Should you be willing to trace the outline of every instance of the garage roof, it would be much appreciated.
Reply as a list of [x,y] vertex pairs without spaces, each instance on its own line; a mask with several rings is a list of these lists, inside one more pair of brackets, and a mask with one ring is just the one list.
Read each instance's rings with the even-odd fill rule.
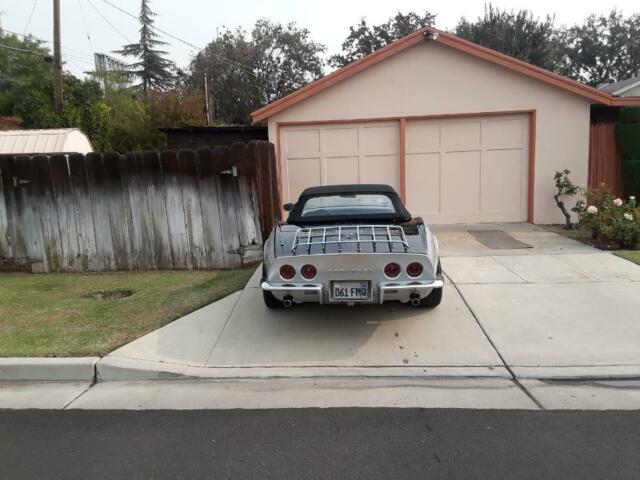
[[640,97],[617,98],[607,92],[591,87],[541,68],[444,32],[432,27],[425,27],[374,52],[288,95],[257,110],[252,113],[252,121],[258,122],[294,105],[311,96],[381,61],[425,40],[434,41],[471,55],[523,74],[578,95],[585,97],[595,103],[612,106],[625,105],[640,105]]

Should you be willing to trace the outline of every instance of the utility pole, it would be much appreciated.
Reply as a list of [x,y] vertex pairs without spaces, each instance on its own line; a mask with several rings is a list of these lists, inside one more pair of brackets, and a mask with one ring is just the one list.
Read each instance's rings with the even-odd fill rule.
[[62,114],[63,89],[62,76],[61,40],[60,29],[60,0],[53,0],[53,21],[54,39],[53,43],[54,53],[53,71],[54,79],[54,112],[59,115]]
[[212,115],[210,110],[210,106],[208,90],[208,83],[207,74],[205,71],[204,76],[204,80],[205,102],[205,106],[206,116],[207,126],[211,126],[212,124]]

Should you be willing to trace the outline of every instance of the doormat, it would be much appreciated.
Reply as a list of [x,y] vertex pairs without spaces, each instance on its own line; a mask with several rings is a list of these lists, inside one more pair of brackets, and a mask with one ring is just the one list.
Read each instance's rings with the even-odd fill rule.
[[531,246],[514,238],[507,233],[501,230],[469,230],[468,233],[472,235],[476,240],[491,249],[517,249],[534,248]]

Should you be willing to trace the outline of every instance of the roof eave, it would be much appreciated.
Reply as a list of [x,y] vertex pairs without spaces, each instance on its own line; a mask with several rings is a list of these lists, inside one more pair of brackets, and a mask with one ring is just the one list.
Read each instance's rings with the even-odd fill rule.
[[383,60],[425,40],[423,34],[427,31],[438,35],[431,36],[429,40],[436,42],[523,74],[577,95],[584,97],[595,103],[606,105],[614,105],[616,98],[609,93],[602,91],[528,63],[441,31],[431,27],[425,27],[374,52],[290,94],[251,113],[253,123],[261,121],[285,109],[290,107],[315,94]]

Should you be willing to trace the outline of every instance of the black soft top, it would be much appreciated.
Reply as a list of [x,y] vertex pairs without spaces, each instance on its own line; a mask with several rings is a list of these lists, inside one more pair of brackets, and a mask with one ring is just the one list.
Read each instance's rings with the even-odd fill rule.
[[334,194],[369,193],[376,193],[393,194],[397,195],[397,193],[393,187],[383,184],[345,184],[343,185],[331,185],[311,187],[304,190],[300,195],[300,197],[307,196],[316,196],[330,194]]
[[[348,223],[359,222],[383,222],[396,223],[405,222],[411,219],[411,215],[407,210],[394,188],[388,185],[380,184],[350,184],[346,185],[334,185],[311,187],[304,190],[290,213],[288,219],[288,223],[299,225],[348,222]],[[340,195],[343,194],[381,194],[390,198],[395,209],[394,213],[385,214],[377,213],[373,214],[347,215],[330,215],[325,217],[319,216],[307,219],[302,217],[302,210],[307,200],[316,197],[330,195]]]

